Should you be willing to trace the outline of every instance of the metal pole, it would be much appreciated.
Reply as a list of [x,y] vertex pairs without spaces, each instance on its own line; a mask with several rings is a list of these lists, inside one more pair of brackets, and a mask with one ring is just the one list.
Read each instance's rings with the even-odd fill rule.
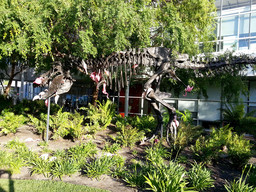
[[23,99],[24,94],[23,96],[24,93],[24,71],[22,71],[21,76],[21,84],[19,96],[19,100],[22,101]]
[[46,136],[46,141],[45,139],[46,143],[48,143],[48,139],[49,129],[49,124],[50,110],[50,98],[48,98],[48,104],[47,117],[47,123]]
[[125,115],[127,118],[128,114],[129,102],[129,80],[128,80],[125,92]]
[[141,118],[143,116],[144,112],[144,99],[142,95],[141,100]]

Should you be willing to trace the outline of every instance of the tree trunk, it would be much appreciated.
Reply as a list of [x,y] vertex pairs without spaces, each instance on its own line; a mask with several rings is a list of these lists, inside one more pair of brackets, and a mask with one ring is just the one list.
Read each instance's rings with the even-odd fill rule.
[[95,89],[93,93],[93,101],[92,102],[95,107],[97,103],[96,102],[98,98],[99,89],[98,88],[98,83],[96,83]]
[[11,67],[11,74],[10,74],[8,83],[4,91],[4,96],[7,96],[9,94],[11,87],[11,85],[15,75],[17,75],[13,72],[15,72],[15,64],[16,63],[12,62]]

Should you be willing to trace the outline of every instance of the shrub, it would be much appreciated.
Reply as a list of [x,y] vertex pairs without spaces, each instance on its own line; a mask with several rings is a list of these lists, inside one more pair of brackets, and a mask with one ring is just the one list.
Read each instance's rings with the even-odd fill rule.
[[247,183],[246,182],[249,172],[244,176],[245,171],[246,167],[245,167],[242,172],[242,174],[240,178],[238,179],[234,179],[234,180],[230,182],[226,181],[226,184],[224,186],[227,191],[228,192],[256,192],[256,188],[255,188],[252,186],[251,186]]
[[6,169],[12,173],[19,173],[21,168],[25,165],[24,161],[23,161],[22,157],[21,157],[13,152],[9,153],[10,152],[2,151],[0,149],[0,168],[2,169]]
[[57,139],[61,137],[63,138],[69,134],[69,130],[68,129],[70,121],[69,122],[70,113],[66,112],[62,112],[62,109],[59,109],[56,115],[50,116],[50,122],[49,124],[53,131],[53,139]]
[[31,165],[30,171],[31,169],[31,175],[36,174],[42,174],[46,177],[49,177],[51,173],[51,169],[53,164],[53,161],[48,161],[48,159],[46,159],[42,158],[37,155],[29,162],[30,167]]
[[250,169],[251,168],[248,172],[249,172],[248,175],[248,176],[247,180],[248,184],[254,187],[256,187],[256,165],[251,165]]
[[151,115],[144,116],[140,117],[139,116],[129,117],[131,116],[125,117],[120,116],[122,115],[116,115],[114,124],[115,123],[118,130],[120,130],[123,125],[126,126],[130,126],[135,127],[139,130],[145,132],[145,134],[149,134],[153,132],[156,128],[157,124],[157,122],[153,116]]
[[0,133],[2,133],[6,135],[10,133],[16,133],[18,127],[19,127],[25,123],[26,119],[23,115],[16,115],[12,112],[5,112],[3,111],[1,115],[2,121],[0,121],[0,129],[1,129]]
[[183,113],[177,110],[176,111],[177,114],[180,118],[183,123],[187,125],[188,124],[192,124],[193,122],[192,114],[189,110],[185,109]]
[[155,129],[157,125],[157,121],[155,119],[152,115],[146,115],[148,116],[143,116],[141,117],[137,116],[128,118],[128,120],[132,126],[137,128],[138,130],[143,131],[147,134],[150,133],[152,133]]
[[82,124],[83,122],[84,116],[79,114],[80,113],[76,112],[73,114],[66,112],[62,112],[62,109],[60,109],[57,113],[56,115],[50,117],[50,125],[53,130],[53,139],[57,139],[61,137],[70,136],[74,139],[80,139],[86,132],[86,131]]
[[108,142],[106,142],[104,146],[103,151],[111,153],[117,153],[117,151],[121,149],[121,145],[117,143],[114,143],[112,144]]
[[133,187],[137,187],[142,189],[146,187],[146,180],[145,175],[151,170],[149,165],[148,164],[144,164],[140,162],[135,162],[128,167],[129,170],[125,172],[123,176],[123,180],[130,186]]
[[61,179],[62,181],[62,177],[65,175],[70,176],[75,173],[79,170],[79,166],[77,162],[73,159],[69,158],[66,159],[64,158],[60,159],[57,159],[53,161],[52,160],[51,173],[52,177],[57,177]]
[[168,165],[162,164],[158,165],[150,172],[146,175],[145,174],[146,182],[148,185],[147,189],[150,190],[157,192],[180,192],[188,190],[186,179],[185,180],[186,173],[185,169],[183,167],[176,163],[171,161]]
[[192,168],[188,171],[188,175],[189,185],[193,187],[195,189],[199,191],[205,191],[209,188],[215,186],[213,185],[214,181],[211,177],[211,175],[210,171],[205,168],[201,163],[199,164],[198,164],[195,162],[192,166]]
[[146,155],[145,154],[146,160],[147,160],[151,162],[151,163],[155,165],[163,163],[165,158],[170,157],[171,155],[164,146],[163,146],[159,143],[158,143],[152,147],[146,149],[145,151]]
[[243,134],[242,136],[238,136],[237,134],[233,134],[232,137],[232,138],[227,145],[229,157],[234,165],[235,166],[241,167],[247,164],[247,163],[251,156],[251,150],[252,146],[250,143],[250,141],[243,138]]
[[47,114],[41,113],[40,116],[40,118],[37,118],[29,114],[28,113],[29,120],[30,118],[29,124],[33,126],[38,134],[44,134],[45,131],[47,126]]
[[224,153],[223,151],[223,147],[226,146],[228,141],[231,140],[232,135],[231,128],[230,128],[227,126],[224,127],[219,129],[212,129],[212,132],[211,132],[209,137],[207,138],[203,136],[199,137],[196,142],[194,146],[191,147],[191,148],[194,153],[194,154],[198,159],[208,163],[212,161],[213,160],[217,160],[220,154]]
[[225,122],[229,124],[231,124],[229,125],[235,129],[233,130],[239,133],[239,134],[247,132],[248,133],[256,135],[256,119],[255,117],[251,117],[255,114],[256,111],[251,111],[250,113],[246,113],[244,104],[242,103],[238,103],[236,104],[228,104],[224,110],[223,108],[223,117]]
[[181,151],[186,147],[195,142],[199,137],[202,134],[203,130],[201,126],[196,126],[186,123],[181,122],[179,127],[178,130],[176,139],[171,142],[169,142],[171,137],[170,135],[167,135],[167,140],[173,151],[177,153]]
[[22,148],[26,147],[26,144],[22,142],[19,141],[17,137],[16,139],[10,141],[9,140],[5,146],[6,148],[11,149],[15,149]]
[[73,113],[75,114],[71,114],[69,122],[69,128],[68,126],[69,134],[73,139],[78,139],[82,138],[82,137],[86,132],[86,131],[83,125],[82,124],[84,120],[84,116],[79,114],[78,112]]
[[109,125],[111,122],[115,114],[115,105],[109,100],[105,101],[107,102],[103,101],[102,105],[98,100],[97,102],[97,106],[96,106],[89,104],[89,107],[87,108],[80,108],[87,111],[87,114],[86,119],[90,122],[86,125],[89,132],[94,133],[100,130],[106,129]]
[[228,125],[226,126],[221,128],[217,130],[218,129],[212,129],[211,135],[207,138],[206,138],[202,136],[197,140],[195,145],[191,147],[191,148],[194,153],[194,154],[198,159],[208,163],[212,161],[213,160],[217,160],[220,158],[221,154],[225,154],[231,159],[233,164],[236,166],[242,166],[247,163],[247,162],[251,155],[251,150],[252,144],[251,146],[250,142],[243,138],[243,136],[238,136],[237,134],[232,132]]
[[70,158],[76,160],[80,166],[83,166],[89,156],[89,158],[95,157],[94,156],[97,152],[97,148],[96,144],[95,144],[91,142],[87,142],[89,143],[77,145],[72,147],[68,149],[67,153]]
[[115,171],[123,167],[124,163],[124,161],[122,158],[114,156],[103,156],[101,157],[96,159],[90,162],[85,165],[85,170],[84,170],[88,177],[94,177],[98,178],[100,176],[104,174],[111,174],[115,169]]
[[3,96],[5,95],[0,95],[0,104],[1,102],[0,108],[0,112],[2,112],[4,110],[10,110],[11,108],[12,106],[13,108],[12,102],[12,98],[8,97]]
[[115,142],[120,144],[121,145],[125,147],[132,147],[134,146],[136,142],[141,141],[144,137],[144,132],[142,131],[140,131],[136,128],[131,127],[133,126],[129,126],[121,125],[121,129],[118,133],[117,131],[117,136],[114,138],[113,136],[112,138]]
[[[31,100],[23,99],[21,102],[14,106],[14,107],[10,110],[16,114],[22,114],[26,116],[29,114],[37,118],[40,118],[41,113],[47,114],[47,108],[43,100],[37,100],[33,101]],[[60,108],[60,106],[55,104],[50,103],[51,110],[50,111],[52,115],[57,113],[57,112]]]

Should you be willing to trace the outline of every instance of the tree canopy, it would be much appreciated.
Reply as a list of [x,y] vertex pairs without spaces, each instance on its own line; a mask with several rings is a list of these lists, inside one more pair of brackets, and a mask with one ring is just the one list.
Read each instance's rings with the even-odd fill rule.
[[2,0],[0,3],[0,51],[1,69],[5,69],[10,65],[14,67],[14,72],[18,67],[25,66],[34,66],[43,68],[50,64],[53,60],[57,60],[67,55],[71,55],[85,59],[90,58],[94,58],[130,48],[137,48],[153,46],[164,46],[171,49],[175,52],[194,54],[199,52],[199,43],[204,41],[204,51],[209,51],[208,41],[213,39],[214,20],[215,12],[214,0],[194,0],[170,1],[160,0],[156,1],[148,0],[79,0],[74,1],[70,0]]

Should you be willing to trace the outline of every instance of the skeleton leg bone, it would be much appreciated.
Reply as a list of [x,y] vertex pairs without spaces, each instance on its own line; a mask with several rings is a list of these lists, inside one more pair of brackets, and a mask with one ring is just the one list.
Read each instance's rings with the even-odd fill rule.
[[[163,105],[163,106],[167,108],[169,115],[169,119],[168,126],[167,128],[171,127],[172,123],[176,121],[176,110],[175,108],[164,101],[157,96],[152,88],[148,89],[146,94],[145,97],[150,103],[152,106],[157,116],[158,125],[157,126],[155,134],[157,134],[160,130],[161,139],[163,136],[163,118],[158,106],[157,107],[157,103],[159,103]],[[178,132],[176,131],[175,131],[176,133]]]

